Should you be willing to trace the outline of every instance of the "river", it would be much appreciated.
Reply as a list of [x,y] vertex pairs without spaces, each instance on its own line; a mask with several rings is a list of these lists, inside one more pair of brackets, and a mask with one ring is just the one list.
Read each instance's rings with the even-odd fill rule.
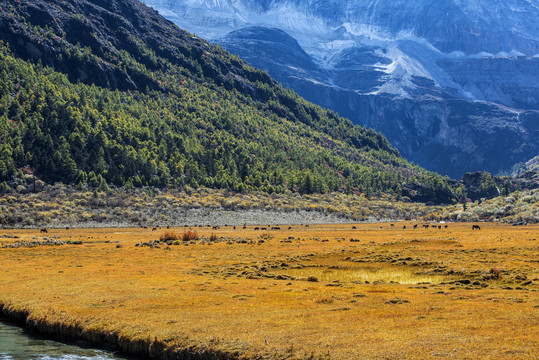
[[110,352],[88,348],[81,347],[43,339],[27,333],[23,328],[0,322],[0,360],[118,360],[125,359],[116,356]]

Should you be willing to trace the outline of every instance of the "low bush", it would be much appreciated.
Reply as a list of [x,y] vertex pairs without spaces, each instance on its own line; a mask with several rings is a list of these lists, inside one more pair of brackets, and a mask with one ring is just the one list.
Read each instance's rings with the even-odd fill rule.
[[181,239],[179,238],[181,237],[174,232],[172,231],[168,231],[166,232],[160,236],[160,240],[163,241],[173,241]]

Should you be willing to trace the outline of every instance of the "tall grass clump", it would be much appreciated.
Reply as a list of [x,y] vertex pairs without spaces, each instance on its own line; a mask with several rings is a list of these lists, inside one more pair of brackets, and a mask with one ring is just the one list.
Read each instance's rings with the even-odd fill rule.
[[160,241],[171,241],[179,240],[180,238],[180,236],[174,232],[172,231],[168,231],[166,232],[160,236]]

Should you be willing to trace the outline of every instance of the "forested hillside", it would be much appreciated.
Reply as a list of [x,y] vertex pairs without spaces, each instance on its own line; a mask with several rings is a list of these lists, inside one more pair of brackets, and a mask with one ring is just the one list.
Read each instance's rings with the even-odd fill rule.
[[290,190],[305,193],[337,191],[392,194],[422,201],[451,202],[453,195],[448,180],[408,163],[379,133],[359,127],[329,111],[308,103],[289,90],[281,87],[265,73],[252,68],[236,57],[181,30],[135,0],[79,0],[53,2],[22,0],[3,3],[0,9],[0,37],[3,42],[0,52],[0,175],[5,190],[17,169],[28,165],[46,182],[62,182],[106,188],[110,185],[136,187],[148,185],[162,187],[203,186],[237,191],[260,190],[270,193]]

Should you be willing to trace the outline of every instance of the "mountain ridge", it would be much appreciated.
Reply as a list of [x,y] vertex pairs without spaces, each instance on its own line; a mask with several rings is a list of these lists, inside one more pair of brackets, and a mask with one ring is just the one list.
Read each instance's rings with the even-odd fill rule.
[[[435,2],[371,1],[318,2],[279,0],[262,2],[245,0],[229,1],[146,0],[145,2],[185,28],[215,42],[246,59],[254,66],[261,68],[309,100],[334,110],[357,123],[382,131],[404,156],[426,167],[459,178],[466,171],[487,170],[496,173],[506,171],[518,162],[526,161],[539,153],[536,124],[539,119],[539,57],[538,53],[539,31],[535,18],[539,15],[539,7],[527,1],[513,0],[508,2],[466,1]],[[441,130],[432,134],[439,126],[430,113],[423,115],[418,109],[431,107],[435,101],[444,123],[458,122],[458,137],[451,137]],[[430,144],[449,154],[454,153],[455,139],[462,139],[456,147],[461,149],[450,162],[446,159],[432,160],[428,156]],[[510,137],[512,144],[502,159],[496,153],[495,141],[480,142],[476,138],[491,138],[490,134],[500,141]],[[299,44],[286,58],[285,52],[291,48],[291,38]],[[465,124],[460,119],[465,109],[472,109]],[[277,28],[288,36],[275,36]],[[467,136],[478,131],[482,136]],[[410,111],[410,99],[416,102]],[[491,127],[488,119],[497,119]],[[520,122],[521,116],[532,121]],[[372,103],[383,109],[372,109]]]

